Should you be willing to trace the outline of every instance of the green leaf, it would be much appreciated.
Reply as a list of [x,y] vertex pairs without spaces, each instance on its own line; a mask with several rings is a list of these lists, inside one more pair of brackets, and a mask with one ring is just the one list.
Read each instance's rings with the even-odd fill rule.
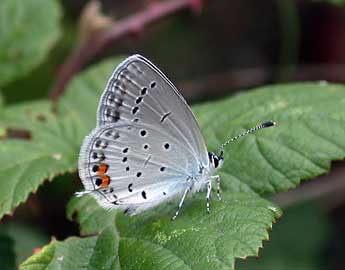
[[98,235],[89,237],[84,239],[75,237],[71,237],[64,241],[64,242],[53,240],[50,244],[43,248],[41,252],[32,256],[20,266],[20,269],[30,270],[59,269],[116,269],[116,238],[111,230],[105,230]]
[[62,173],[75,171],[77,158],[79,149],[79,144],[81,137],[75,128],[75,120],[72,115],[67,115],[62,118],[58,118],[55,114],[51,112],[51,103],[42,101],[43,102],[29,102],[21,105],[11,106],[0,111],[0,128],[3,130],[13,130],[8,133],[23,133],[30,138],[24,139],[5,139],[1,141],[0,148],[0,160],[1,164],[0,173],[0,218],[5,214],[9,213],[20,203],[25,201],[31,192],[35,192],[40,184],[47,179],[51,179],[55,176]]
[[341,111],[345,106],[345,86],[320,83],[300,83],[294,84],[268,86],[243,94],[216,102],[212,102],[198,106],[193,107],[208,143],[210,150],[214,150],[222,142],[255,125],[265,121],[273,119],[278,123],[276,127],[263,130],[237,141],[226,148],[224,165],[221,171],[223,188],[229,191],[255,192],[261,194],[275,193],[299,186],[301,180],[310,179],[329,170],[331,161],[343,159],[345,155],[345,113]]
[[[206,214],[204,196],[196,196],[193,200],[188,202],[181,216],[175,222],[171,221],[172,207],[162,206],[157,216],[157,210],[137,217],[130,217],[101,209],[92,197],[86,195],[81,199],[74,198],[67,209],[69,218],[75,213],[80,224],[82,234],[87,238],[70,238],[63,242],[53,242],[39,254],[30,258],[21,265],[21,269],[44,269],[49,266],[53,269],[58,269],[56,258],[61,254],[55,250],[64,248],[65,268],[70,269],[89,261],[95,261],[99,264],[89,265],[87,269],[112,269],[118,263],[122,269],[233,269],[235,257],[244,257],[250,255],[256,255],[263,239],[268,239],[267,229],[271,228],[272,221],[280,217],[281,213],[278,207],[259,197],[251,194],[233,194],[229,196],[225,196],[222,202],[214,201],[211,215]],[[84,256],[80,257],[80,251],[76,246],[82,246]],[[104,255],[97,259],[94,254],[98,252]],[[109,254],[109,242],[113,243]],[[43,268],[34,268],[40,265]],[[51,252],[52,248],[56,252]],[[72,240],[73,244],[69,244]]]
[[0,3],[0,16],[1,20],[0,37],[0,86],[1,86],[15,79],[23,76],[29,72],[43,60],[57,39],[60,32],[58,23],[60,18],[60,7],[58,2],[54,0],[2,0]]
[[275,228],[270,235],[270,242],[265,244],[264,248],[260,252],[260,258],[249,258],[245,261],[241,260],[236,261],[236,269],[241,270],[253,270],[257,269],[274,270],[278,269],[283,270],[299,269],[308,270],[315,270],[328,269],[324,264],[326,260],[325,248],[330,242],[330,234],[331,228],[330,223],[325,214],[321,212],[320,206],[312,202],[306,202],[301,204],[295,205],[284,210],[284,217]]

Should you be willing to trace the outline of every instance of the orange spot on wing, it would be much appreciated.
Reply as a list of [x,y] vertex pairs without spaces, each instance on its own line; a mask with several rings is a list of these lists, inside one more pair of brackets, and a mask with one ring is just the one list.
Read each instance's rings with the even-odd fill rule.
[[100,178],[102,179],[102,183],[100,187],[103,188],[107,187],[109,185],[110,181],[110,177],[106,175],[104,175]]
[[104,175],[107,171],[108,167],[108,165],[104,163],[101,163],[99,166],[98,171],[97,171],[100,176]]

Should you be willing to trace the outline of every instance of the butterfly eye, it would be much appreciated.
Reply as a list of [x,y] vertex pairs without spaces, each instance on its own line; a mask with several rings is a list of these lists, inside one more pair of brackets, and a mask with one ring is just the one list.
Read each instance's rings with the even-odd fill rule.
[[219,164],[219,162],[218,157],[214,156],[213,159],[214,167],[217,168]]

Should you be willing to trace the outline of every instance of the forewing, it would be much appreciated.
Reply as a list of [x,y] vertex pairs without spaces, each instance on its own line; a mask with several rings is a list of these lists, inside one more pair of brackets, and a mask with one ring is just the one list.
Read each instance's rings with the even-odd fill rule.
[[117,123],[121,124],[124,123],[135,125],[139,123],[150,126],[158,130],[163,130],[184,144],[198,159],[204,167],[207,167],[209,162],[205,143],[199,127],[192,112],[183,98],[179,93],[175,87],[163,73],[149,61],[140,55],[135,55],[128,58],[116,68],[108,82],[99,104],[97,116],[97,125],[100,126]]

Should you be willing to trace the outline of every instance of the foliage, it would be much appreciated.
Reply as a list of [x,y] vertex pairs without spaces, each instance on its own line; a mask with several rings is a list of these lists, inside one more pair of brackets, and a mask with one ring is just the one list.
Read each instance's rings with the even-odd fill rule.
[[[228,267],[233,268],[235,258],[256,255],[263,239],[267,238],[266,229],[271,227],[270,223],[280,216],[278,208],[259,198],[258,194],[270,194],[296,187],[302,179],[309,179],[328,170],[331,160],[344,158],[344,144],[341,139],[344,135],[344,131],[341,127],[345,120],[339,112],[345,101],[344,87],[340,85],[329,85],[321,83],[305,83],[265,87],[245,94],[219,101],[204,104],[194,107],[210,149],[214,149],[227,138],[238,133],[244,129],[268,119],[273,119],[278,122],[278,126],[247,137],[227,149],[224,167],[222,171],[224,202],[214,202],[211,217],[205,216],[204,202],[198,195],[187,208],[177,222],[167,222],[173,210],[158,212],[154,217],[148,218],[144,215],[134,219],[115,218],[109,227],[100,230],[86,231],[86,235],[92,234],[91,238],[76,238],[68,239],[64,242],[55,242],[21,266],[26,270],[36,261],[46,260],[47,264],[57,264],[57,257],[46,255],[56,249],[62,249],[67,257],[75,258],[75,245],[80,246],[97,244],[101,249],[107,247],[110,241],[120,248],[109,259],[113,262],[99,260],[93,254],[88,260],[96,260],[96,266],[118,263],[125,266],[129,259],[121,257],[121,247],[132,252],[141,252],[138,246],[131,244],[129,234],[134,231],[139,234],[133,238],[151,240],[142,244],[157,247],[141,258],[144,267],[149,256],[152,263],[160,265],[162,256],[168,256],[172,261],[179,260],[184,261],[187,266],[195,269],[197,261],[185,262],[194,259],[191,254],[186,253],[186,258],[172,255],[181,244],[167,242],[173,247],[167,248],[157,240],[157,224],[161,224],[162,237],[170,239],[169,235],[183,227],[194,236],[186,235],[187,242],[192,242],[193,238],[200,240],[201,232],[206,228],[228,228],[220,249],[227,253],[213,253],[222,263],[217,264],[217,268]],[[49,111],[50,104],[45,101],[4,108],[1,116],[3,128],[25,128],[31,132],[31,140],[4,140],[1,158],[3,165],[4,175],[12,175],[17,185],[12,188],[13,193],[3,192],[0,198],[4,198],[2,214],[6,213],[33,192],[44,179],[68,171],[75,171],[78,151],[82,138],[94,125],[95,114],[98,98],[113,67],[117,65],[120,59],[112,59],[92,68],[79,76],[72,82],[68,90],[57,105],[58,115]],[[13,151],[13,146],[20,155],[20,169],[10,162],[7,151]],[[209,243],[218,243],[211,237],[220,237],[217,231],[206,235],[204,245],[200,244],[200,248],[209,248]],[[79,206],[73,206],[80,220],[89,215]],[[91,209],[95,207],[90,200],[87,210],[92,212],[92,219],[99,220]],[[99,223],[108,224],[109,220],[102,211]],[[243,217],[252,217],[247,221],[242,221],[242,213],[246,213]],[[202,227],[196,226],[197,220],[204,222]],[[134,225],[147,224],[140,230]],[[251,205],[263,205],[258,210]],[[209,260],[210,266],[215,267],[213,260]],[[186,221],[191,218],[196,221],[190,223]],[[86,228],[81,224],[82,233]]]
[[[0,258],[1,266],[3,267],[4,258],[11,259],[13,260],[13,265],[18,264],[24,261],[28,257],[32,254],[35,249],[45,244],[49,241],[49,237],[43,233],[40,229],[28,224],[16,222],[8,222],[5,224],[0,224],[0,230],[1,234],[4,238],[10,239],[11,248],[7,247],[5,250],[5,248],[1,251],[0,247]],[[12,256],[1,252],[7,252],[11,251],[13,253]],[[5,245],[6,241],[0,241],[2,243]],[[14,269],[14,267],[9,267],[9,269]]]
[[0,35],[0,87],[14,80],[27,74],[43,60],[59,36],[60,30],[58,26],[58,22],[60,17],[60,7],[57,1],[53,0],[28,0],[24,1],[18,0],[2,0],[0,3],[0,16],[1,20]]
[[[80,224],[80,236],[71,236],[63,240],[52,239],[44,248],[21,263],[32,252],[32,248],[48,242],[44,233],[8,223],[0,226],[0,262],[2,269],[12,269],[21,262],[20,269],[181,269],[234,269],[236,259],[257,256],[264,240],[268,240],[272,226],[283,214],[278,206],[265,198],[269,195],[295,188],[304,180],[308,180],[329,171],[332,160],[344,159],[345,153],[344,131],[345,119],[345,86],[319,82],[283,84],[261,87],[236,96],[192,106],[210,150],[214,150],[227,139],[253,126],[268,120],[274,120],[279,124],[274,128],[260,131],[229,145],[225,153],[225,162],[220,174],[222,178],[222,201],[212,200],[212,214],[205,213],[205,194],[199,193],[188,199],[179,217],[173,223],[170,219],[176,207],[176,202],[172,202],[135,217],[129,217],[119,212],[109,212],[103,209],[90,197],[72,198],[67,207],[67,218]],[[64,93],[56,102],[46,99],[7,105],[0,99],[0,218],[10,214],[47,180],[51,181],[63,173],[70,178],[76,174],[78,154],[82,140],[95,125],[95,117],[98,100],[112,71],[125,57],[119,56],[102,62],[75,76]],[[61,10],[57,0],[3,0],[0,4],[0,17],[2,22],[0,30],[0,88],[28,75],[45,59],[61,32],[59,22]],[[299,207],[287,211],[286,222],[272,234],[275,243],[295,252],[280,254],[279,249],[269,245],[264,255],[268,261],[259,262],[259,266],[275,265],[276,269],[285,264],[280,260],[272,260],[278,253],[280,259],[290,261],[302,254],[301,265],[288,265],[294,267],[315,265],[315,259],[320,244],[325,239],[320,232],[324,229],[322,221],[312,209]],[[306,236],[299,231],[300,226],[311,227],[320,238],[313,237],[311,244],[302,245],[293,250],[296,242]],[[287,240],[283,235],[292,230],[298,232]],[[258,265],[257,264],[236,264],[241,269]],[[308,221],[314,218],[318,226],[311,226]]]

